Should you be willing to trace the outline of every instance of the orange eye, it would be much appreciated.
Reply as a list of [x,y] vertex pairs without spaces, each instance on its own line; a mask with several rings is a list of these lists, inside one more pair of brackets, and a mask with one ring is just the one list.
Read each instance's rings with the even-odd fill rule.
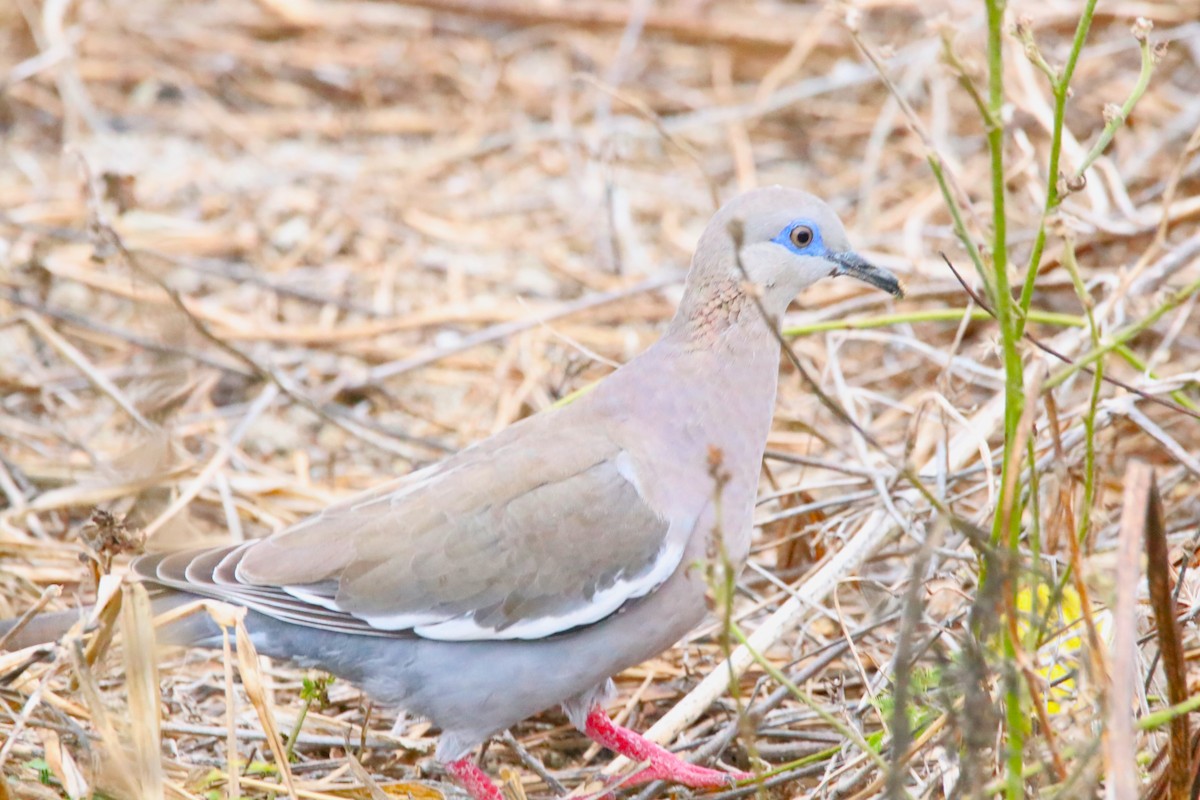
[[791,243],[801,250],[811,244],[814,238],[814,234],[811,228],[804,226],[797,226],[791,230],[789,236]]

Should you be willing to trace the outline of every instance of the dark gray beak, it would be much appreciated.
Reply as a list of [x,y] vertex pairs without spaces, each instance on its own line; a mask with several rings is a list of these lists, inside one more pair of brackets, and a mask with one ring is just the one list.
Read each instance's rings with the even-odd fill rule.
[[838,253],[830,253],[826,257],[837,265],[832,276],[846,275],[854,277],[885,291],[898,298],[903,298],[903,292],[899,279],[888,270],[875,266],[855,253],[850,251]]

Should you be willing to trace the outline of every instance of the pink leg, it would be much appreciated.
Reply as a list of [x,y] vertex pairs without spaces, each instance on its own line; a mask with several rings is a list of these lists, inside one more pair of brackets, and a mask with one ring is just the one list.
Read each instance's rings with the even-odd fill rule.
[[475,800],[504,800],[501,790],[491,780],[477,765],[471,755],[446,764],[446,769]]
[[633,731],[615,724],[598,704],[592,708],[587,717],[584,731],[589,738],[605,747],[640,763],[646,762],[648,766],[620,782],[622,786],[632,786],[656,780],[667,780],[695,788],[714,788],[725,787],[737,781],[755,778],[753,774],[742,772],[728,773],[691,764]]

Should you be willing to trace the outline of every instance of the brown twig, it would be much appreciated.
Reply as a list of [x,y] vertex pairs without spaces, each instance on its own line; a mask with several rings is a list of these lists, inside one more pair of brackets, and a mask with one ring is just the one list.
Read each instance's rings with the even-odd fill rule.
[[[1170,584],[1171,569],[1161,496],[1151,471],[1145,506],[1144,527],[1150,600],[1157,625],[1159,647],[1166,679],[1168,700],[1172,705],[1184,702],[1189,696],[1185,657],[1175,600]],[[1188,715],[1182,714],[1171,719],[1170,726],[1168,774],[1169,778],[1169,797],[1173,800],[1184,800],[1189,796],[1192,770],[1189,724]]]

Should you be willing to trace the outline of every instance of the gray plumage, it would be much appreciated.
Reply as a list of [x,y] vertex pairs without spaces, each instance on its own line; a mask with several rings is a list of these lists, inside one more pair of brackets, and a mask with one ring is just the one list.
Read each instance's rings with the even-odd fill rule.
[[[706,584],[695,564],[712,556],[717,531],[732,562],[740,566],[748,551],[760,464],[773,414],[780,349],[773,326],[797,292],[823,277],[848,273],[899,295],[896,279],[853,255],[838,217],[821,201],[802,192],[774,187],[747,193],[721,208],[700,238],[679,310],[662,339],[574,402],[533,416],[431,468],[394,480],[269,537],[237,547],[140,558],[132,569],[145,580],[180,592],[217,598],[250,607],[247,626],[260,652],[332,672],[361,686],[374,699],[428,716],[444,730],[438,758],[453,761],[496,732],[556,703],[563,703],[578,724],[613,675],[666,649],[697,624],[705,613]],[[190,619],[171,634],[181,642],[216,647],[221,640],[212,624]],[[719,490],[712,474],[714,458],[727,478]]]

